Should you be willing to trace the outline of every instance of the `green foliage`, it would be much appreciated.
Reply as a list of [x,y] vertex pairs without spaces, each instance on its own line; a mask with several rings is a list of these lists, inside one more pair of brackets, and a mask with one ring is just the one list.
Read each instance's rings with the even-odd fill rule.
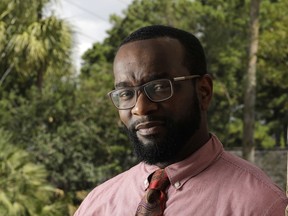
[[287,27],[288,17],[284,8],[288,8],[288,2],[284,0],[280,0],[274,3],[266,0],[262,4],[262,9],[261,18],[266,22],[262,22],[260,38],[259,57],[258,71],[259,71],[258,81],[259,83],[257,91],[258,91],[257,110],[259,110],[258,117],[264,120],[265,124],[270,125],[266,132],[275,136],[276,146],[280,146],[284,147],[287,138],[288,116],[288,73],[287,69],[288,63],[288,25]]
[[127,151],[127,138],[120,134],[118,119],[114,109],[106,97],[104,97],[103,89],[97,89],[106,82],[111,82],[111,76],[102,77],[98,76],[98,85],[94,86],[90,85],[90,81],[78,88],[74,80],[66,80],[65,82],[53,80],[42,90],[42,95],[38,95],[38,90],[34,88],[30,90],[27,98],[16,97],[12,93],[7,96],[7,100],[1,100],[0,119],[7,130],[13,131],[12,139],[14,143],[30,151],[36,160],[45,166],[49,173],[49,178],[51,182],[66,192],[88,189],[103,181],[121,171],[126,167],[131,164],[131,150]]
[[[26,73],[31,73],[31,68],[40,69],[44,64],[48,68],[52,63],[55,70],[61,66],[58,62],[62,62],[62,70],[65,64],[70,57],[71,40],[71,31],[65,22],[58,20],[55,16],[51,16],[38,22],[34,22],[29,25],[25,31],[14,34],[8,44],[7,51],[14,57],[11,59],[11,63],[19,72]],[[20,58],[15,58],[16,55]]]
[[52,216],[62,215],[65,210],[65,206],[58,197],[63,192],[49,185],[46,179],[47,173],[43,165],[38,165],[34,163],[29,154],[25,151],[15,147],[13,145],[10,141],[11,137],[11,134],[0,129],[0,177],[1,175],[0,184],[0,215],[15,216],[32,216],[37,215],[42,216]]

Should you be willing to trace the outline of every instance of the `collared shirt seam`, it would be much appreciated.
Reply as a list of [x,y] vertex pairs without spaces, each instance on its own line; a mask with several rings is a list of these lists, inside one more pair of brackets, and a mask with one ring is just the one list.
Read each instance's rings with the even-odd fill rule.
[[285,205],[286,204],[285,201],[286,200],[281,197],[280,197],[274,201],[266,210],[264,215],[266,216],[267,214],[267,216],[271,215],[267,213],[271,213],[275,207],[278,202],[281,203],[282,201]]
[[275,191],[275,189],[274,189],[268,184],[267,183],[267,182],[262,180],[260,176],[256,173],[249,169],[245,169],[242,167],[241,167],[235,163],[231,161],[227,158],[225,156],[221,156],[221,158],[223,161],[228,163],[232,165],[240,170],[242,170],[242,171],[251,175],[260,182],[262,183],[273,192],[276,196],[281,198],[280,194]]

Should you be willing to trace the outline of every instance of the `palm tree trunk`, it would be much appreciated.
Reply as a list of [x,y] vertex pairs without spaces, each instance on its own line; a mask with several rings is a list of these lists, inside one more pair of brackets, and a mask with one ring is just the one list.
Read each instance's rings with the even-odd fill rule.
[[37,72],[37,76],[36,85],[40,93],[42,92],[43,85],[44,79],[45,66],[42,65],[38,70]]
[[251,0],[250,11],[250,40],[248,58],[248,65],[245,83],[244,104],[243,140],[243,157],[248,160],[254,162],[255,160],[254,155],[255,150],[254,135],[255,113],[255,108],[256,86],[256,75],[257,53],[258,48],[259,20],[259,16],[260,4],[261,0]]
[[12,65],[10,65],[3,75],[0,80],[0,87],[1,87],[3,82],[4,82],[5,79],[11,71],[12,69]]

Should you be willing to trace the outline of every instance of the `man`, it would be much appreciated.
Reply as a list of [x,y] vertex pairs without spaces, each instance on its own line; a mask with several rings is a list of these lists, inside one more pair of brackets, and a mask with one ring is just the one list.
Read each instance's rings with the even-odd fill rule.
[[170,27],[156,25],[142,28],[136,31],[124,40],[117,52],[114,61],[115,90],[109,93],[113,103],[118,108],[120,117],[134,146],[135,153],[141,162],[127,171],[107,181],[90,192],[77,211],[74,216],[105,216],[154,215],[177,216],[253,216],[260,216],[264,215],[283,216],[288,201],[283,191],[273,184],[269,178],[259,169],[245,161],[223,150],[222,145],[215,135],[209,133],[206,114],[212,97],[212,81],[206,70],[206,64],[204,52],[200,43],[194,36],[187,32]]

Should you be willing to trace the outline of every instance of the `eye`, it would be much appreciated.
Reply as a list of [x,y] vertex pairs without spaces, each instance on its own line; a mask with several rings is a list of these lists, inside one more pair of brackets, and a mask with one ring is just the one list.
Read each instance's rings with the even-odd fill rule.
[[130,90],[119,90],[118,95],[120,100],[129,100],[133,98],[134,96],[134,92]]
[[158,83],[154,85],[153,88],[153,89],[155,92],[166,91],[169,89],[170,89],[170,87],[169,83]]

